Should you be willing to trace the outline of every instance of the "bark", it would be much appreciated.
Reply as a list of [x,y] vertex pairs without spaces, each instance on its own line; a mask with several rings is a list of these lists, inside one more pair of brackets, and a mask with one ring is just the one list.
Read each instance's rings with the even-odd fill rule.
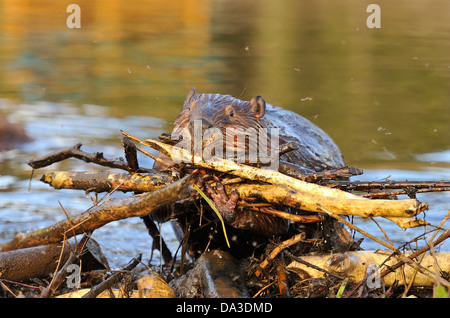
[[[11,251],[0,252],[0,279],[6,279],[14,281],[26,281],[32,278],[48,277],[50,274],[54,273],[57,268],[61,268],[68,260],[72,253],[76,248],[75,244],[64,245],[64,250],[62,242],[57,244],[51,244],[33,247],[24,248]],[[84,265],[92,269],[107,266],[104,260],[100,259],[102,255],[98,244],[92,239],[88,246],[83,253],[81,258]]]
[[62,244],[50,244],[48,245],[19,249],[12,251],[0,252],[0,279],[6,279],[14,281],[26,281],[32,278],[48,277],[49,274],[54,272],[59,264],[58,261],[61,255],[61,262],[62,264],[66,262],[70,254],[70,249],[67,245],[62,251]]

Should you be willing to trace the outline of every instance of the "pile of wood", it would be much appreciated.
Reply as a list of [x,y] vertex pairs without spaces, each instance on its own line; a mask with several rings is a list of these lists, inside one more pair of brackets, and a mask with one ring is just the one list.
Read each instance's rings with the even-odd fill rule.
[[[414,198],[416,192],[450,190],[449,182],[358,182],[342,181],[342,177],[361,173],[358,169],[348,168],[309,175],[295,173],[289,174],[236,163],[222,158],[209,163],[167,143],[152,140],[142,140],[122,132],[126,160],[105,158],[101,153],[85,153],[80,144],[28,162],[34,170],[68,158],[74,158],[123,171],[81,172],[53,171],[45,173],[40,180],[57,189],[75,189],[98,193],[120,191],[134,193],[126,198],[104,198],[82,213],[49,226],[26,234],[20,234],[0,247],[0,285],[6,291],[10,291],[7,282],[21,281],[56,273],[50,284],[40,291],[41,298],[53,296],[63,280],[68,276],[67,267],[86,253],[86,246],[93,231],[111,222],[132,217],[143,217],[167,264],[174,259],[151,221],[147,218],[163,207],[198,200],[202,197],[214,207],[202,191],[199,182],[202,174],[219,174],[226,193],[238,192],[241,206],[259,213],[265,213],[300,224],[319,223],[327,217],[381,244],[385,251],[343,251],[322,255],[303,255],[294,252],[296,245],[307,240],[304,232],[292,233],[289,238],[266,240],[264,253],[247,261],[248,270],[240,275],[248,281],[258,280],[256,293],[242,292],[227,294],[228,288],[212,293],[217,296],[310,296],[312,291],[298,292],[316,279],[332,281],[332,285],[323,296],[330,296],[330,290],[334,295],[351,297],[363,295],[369,288],[383,290],[383,296],[388,294],[384,288],[401,284],[405,286],[441,286],[449,291],[450,254],[446,252],[435,252],[435,247],[449,237],[450,231],[442,229],[447,217],[436,228],[426,247],[410,254],[361,230],[348,221],[346,216],[389,219],[403,229],[428,224],[420,215],[429,205]],[[143,296],[161,283],[164,291],[149,293],[150,297],[188,296],[176,287],[190,279],[184,270],[179,270],[184,276],[172,280],[170,288],[156,273],[139,274],[139,286],[143,286],[143,281],[152,280],[133,295]],[[138,167],[137,150],[159,161],[159,159],[133,142],[150,147],[166,155],[188,164],[178,165],[176,171],[164,172]],[[140,262],[136,261],[122,271],[112,273],[99,285],[80,293],[86,297],[94,297],[112,286]],[[209,268],[218,261],[206,252],[190,273],[198,275],[199,268]],[[107,262],[89,249],[98,263],[96,270],[109,270]],[[83,233],[83,239],[73,246],[66,241]],[[223,221],[217,212],[217,224],[221,223],[228,248],[229,242]],[[410,193],[410,199],[393,200],[388,197]],[[198,288],[197,296],[207,296],[204,286]],[[307,216],[291,212],[297,210],[308,211]],[[33,255],[47,255],[32,261]],[[213,177],[209,182],[213,187],[216,181]],[[185,246],[180,261],[184,261]],[[221,253],[226,253],[226,245]]]

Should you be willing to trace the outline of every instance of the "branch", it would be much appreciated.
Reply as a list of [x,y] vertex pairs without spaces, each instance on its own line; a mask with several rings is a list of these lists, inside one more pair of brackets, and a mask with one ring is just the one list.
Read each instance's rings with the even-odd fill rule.
[[[380,198],[397,195],[409,195],[413,198],[416,193],[450,191],[450,182],[446,181],[403,181],[397,182],[392,180],[384,181],[346,181],[324,180],[321,184],[347,191],[357,191],[370,192],[362,196],[369,198]],[[393,189],[402,189],[399,191],[382,191],[385,190],[391,190]]]
[[149,214],[157,208],[171,202],[192,197],[190,183],[193,177],[187,176],[181,179],[155,191],[122,199],[116,199],[112,198],[105,201],[100,205],[93,207],[69,220],[64,220],[45,228],[34,231],[30,233],[17,235],[13,240],[0,246],[0,251],[6,251],[15,249],[59,242],[63,239],[64,233],[66,233],[67,238],[86,232],[92,231],[110,222],[131,217],[142,216]]
[[[80,151],[82,144],[79,143],[74,146],[31,160],[27,163],[33,168],[36,169],[48,166],[54,163],[70,158],[77,158],[89,163],[93,163],[104,166],[112,168],[116,168],[124,170],[129,171],[130,167],[122,160],[117,160],[104,158],[103,153],[99,152],[93,153],[88,153],[81,150]],[[153,170],[147,169],[139,169],[140,172],[147,172]]]
[[41,181],[50,185],[56,189],[75,189],[84,190],[92,192],[109,192],[113,190],[144,192],[150,192],[166,185],[172,182],[172,178],[167,174],[154,172],[145,174],[133,173],[135,174],[113,172],[109,171],[99,172],[75,172],[53,171],[51,172],[47,172],[42,176]]

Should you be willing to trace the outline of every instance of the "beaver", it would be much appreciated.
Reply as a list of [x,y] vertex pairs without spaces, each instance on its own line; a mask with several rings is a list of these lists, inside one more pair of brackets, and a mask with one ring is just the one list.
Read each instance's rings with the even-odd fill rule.
[[[194,136],[194,123],[199,124],[200,133],[204,133],[209,129],[213,128],[224,133],[226,129],[247,129],[252,128],[258,131],[263,127],[268,130],[278,128],[279,145],[295,142],[299,147],[281,155],[279,159],[296,165],[310,171],[317,172],[345,167],[345,161],[339,148],[328,134],[307,119],[293,112],[267,103],[262,96],[256,96],[249,101],[243,101],[230,95],[212,94],[198,94],[194,88],[188,93],[181,111],[175,120],[171,137],[178,139],[182,131],[188,131],[190,135]],[[215,190],[206,184],[206,189],[227,224],[239,229],[249,229],[257,233],[268,235],[287,233],[288,223],[284,220],[266,214],[237,209],[238,193],[233,191],[229,198],[225,193],[223,186],[218,182]],[[174,164],[166,157],[163,164],[155,162],[154,168],[162,170]],[[224,143],[224,147],[236,147],[235,143]],[[267,148],[272,148],[272,144],[268,143]],[[202,148],[208,144],[202,143]],[[246,151],[250,149],[247,144]],[[223,138],[227,135],[223,133]]]

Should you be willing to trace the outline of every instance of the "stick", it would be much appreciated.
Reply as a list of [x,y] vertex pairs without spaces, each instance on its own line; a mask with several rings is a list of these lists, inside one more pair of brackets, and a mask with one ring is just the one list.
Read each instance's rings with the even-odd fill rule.
[[[116,168],[128,171],[130,166],[122,160],[117,160],[104,158],[103,153],[99,152],[95,153],[88,153],[81,150],[82,143],[78,143],[72,147],[67,148],[29,161],[28,164],[34,169],[45,167],[57,162],[70,158],[77,158],[89,163],[90,162],[100,165],[105,166],[112,168]],[[146,169],[139,169],[140,172],[147,172],[152,170]]]
[[150,192],[162,187],[172,182],[172,177],[166,174],[153,172],[144,174],[140,173],[134,173],[132,174],[107,171],[99,172],[76,172],[54,171],[43,173],[41,181],[50,185],[56,189],[76,189],[85,190],[91,192],[109,192],[115,189],[122,191]]
[[304,239],[305,239],[306,235],[303,231],[286,240],[281,243],[276,247],[272,250],[268,257],[259,265],[259,269],[254,274],[258,277],[261,275],[262,271],[280,252],[286,248],[299,242]]
[[[402,260],[397,263],[385,269],[380,275],[380,277],[383,277],[389,273],[393,271],[394,271],[405,263],[405,262],[406,261]],[[430,249],[430,245],[428,245],[424,247],[409,255],[408,258],[412,260],[413,259],[426,252]],[[441,243],[450,237],[450,229],[448,230],[447,230],[436,239],[437,240],[433,242],[433,245],[437,245]]]
[[91,290],[82,296],[82,298],[93,298],[97,297],[100,293],[109,288],[110,288],[127,274],[140,263],[142,257],[141,253],[138,257],[139,258],[134,258],[131,263],[121,270],[121,272],[115,274],[110,277],[106,280],[92,288]]
[[[425,207],[414,200],[370,200],[342,199],[309,194],[283,185],[241,184],[224,185],[228,192],[233,189],[238,191],[241,199],[252,197],[259,198],[276,205],[285,205],[313,212],[323,212],[316,206],[318,202],[339,214],[356,215],[363,217],[371,217],[378,216],[389,217],[391,221],[395,222],[403,228],[427,224],[422,221],[410,218],[420,212]],[[144,192],[152,191],[169,183],[173,179],[168,175],[163,173],[159,174],[134,174],[107,172],[75,172],[53,171],[44,174],[41,180],[58,189],[80,189],[97,192],[110,191],[116,187],[120,190]]]
[[54,276],[50,283],[41,293],[40,298],[50,298],[58,288],[67,276],[67,270],[68,266],[74,263],[80,256],[86,244],[89,239],[90,235],[84,235],[80,242],[79,246],[77,246],[76,250],[72,251],[71,252],[69,257],[63,266],[59,271],[56,276]]
[[352,194],[336,189],[320,186],[316,184],[305,182],[282,174],[276,171],[266,169],[262,169],[245,165],[239,164],[229,160],[217,158],[213,161],[207,162],[202,162],[202,158],[197,155],[193,156],[184,149],[175,147],[150,139],[143,141],[124,132],[121,133],[127,137],[157,150],[177,161],[181,162],[190,163],[198,167],[205,169],[209,169],[227,173],[247,179],[252,180],[257,180],[274,184],[281,184],[290,186],[298,190],[314,194],[322,194],[320,195],[342,198],[350,198],[362,200],[367,200]]
[[[437,189],[437,191],[447,191],[450,190],[450,181],[403,181],[397,182],[393,180],[381,181],[339,181],[324,181],[323,184],[339,188],[343,190],[350,191],[367,191],[374,190],[415,188],[416,189]],[[443,188],[443,190],[438,189]]]

